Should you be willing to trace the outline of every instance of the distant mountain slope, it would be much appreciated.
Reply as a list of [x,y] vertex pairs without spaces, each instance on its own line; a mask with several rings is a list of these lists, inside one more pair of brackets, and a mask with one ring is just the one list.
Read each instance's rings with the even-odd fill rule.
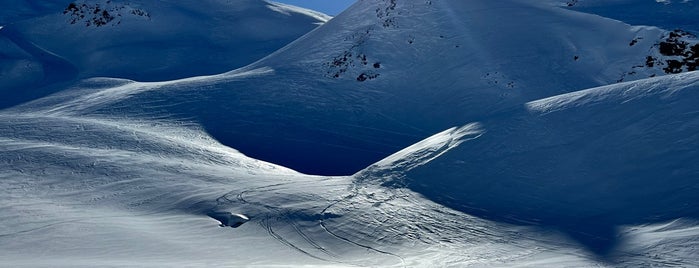
[[[225,72],[251,63],[282,47],[328,20],[328,16],[308,10],[261,0],[227,1],[218,0],[196,1],[104,1],[83,0],[79,1],[62,1],[60,7],[53,1],[23,1],[3,2],[0,13],[15,19],[0,29],[0,40],[13,48],[3,48],[0,52],[9,56],[0,59],[0,75],[10,78],[0,82],[0,92],[16,89],[20,93],[35,90],[41,86],[54,83],[58,79],[62,81],[99,76],[126,78],[143,81],[156,81],[219,73]],[[68,66],[57,66],[41,55],[37,55],[35,51],[45,51],[61,59]],[[0,107],[10,105],[11,100],[3,99]],[[36,15],[22,15],[12,16],[16,12]],[[77,70],[66,74],[65,68]]]
[[633,25],[651,25],[656,26],[670,30],[681,29],[695,33],[699,32],[699,23],[696,19],[696,15],[699,11],[699,4],[694,0],[617,0],[613,1],[597,0],[553,0],[575,10],[591,13],[623,21]]

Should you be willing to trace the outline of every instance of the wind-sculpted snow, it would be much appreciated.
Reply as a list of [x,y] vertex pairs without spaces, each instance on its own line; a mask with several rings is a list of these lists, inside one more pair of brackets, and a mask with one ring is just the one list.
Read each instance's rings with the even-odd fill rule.
[[[96,119],[27,115],[3,114],[0,123],[1,194],[7,201],[1,206],[0,262],[4,266],[31,266],[136,265],[140,266],[163,265],[279,265],[309,264],[341,266],[386,266],[403,267],[430,263],[421,257],[401,256],[401,252],[410,248],[420,251],[426,246],[439,248],[440,234],[472,243],[477,234],[484,242],[500,233],[510,233],[504,225],[492,229],[489,222],[453,212],[401,190],[382,189],[377,186],[356,184],[350,177],[327,178],[302,175],[280,167],[253,160],[208,139],[194,128],[188,126]],[[422,233],[418,228],[409,234],[423,236],[416,244],[403,249],[402,245],[410,238],[402,231],[418,222],[440,222],[443,216],[452,218],[451,223],[471,221],[475,232],[460,233],[463,229],[447,223],[428,228],[433,231],[447,230],[451,233]],[[249,214],[251,222],[236,229],[219,228],[217,222],[205,216],[212,211],[231,211]],[[514,246],[507,242],[500,243],[514,259],[526,255],[513,250],[528,252],[533,241]],[[392,229],[372,219],[391,218]],[[422,203],[423,207],[399,208]],[[42,254],[42,260],[34,259],[35,254]],[[272,258],[268,254],[271,249],[276,253]]]
[[409,172],[405,180],[408,187],[435,201],[471,214],[507,222],[546,226],[562,230],[588,247],[592,251],[602,254],[613,254],[616,245],[622,240],[617,233],[617,226],[698,217],[699,171],[693,163],[699,156],[694,146],[699,143],[699,110],[695,104],[698,97],[699,77],[697,73],[681,75],[614,85],[561,95],[528,103],[523,109],[484,119],[480,123],[485,132],[481,137],[464,143],[428,164],[418,167]]
[[[231,267],[260,266],[319,267],[699,267],[699,172],[697,168],[699,136],[699,72],[666,75],[661,66],[644,65],[654,46],[674,33],[650,26],[630,26],[622,22],[569,10],[548,1],[362,0],[341,15],[289,45],[250,66],[221,74],[147,83],[115,78],[92,78],[50,88],[59,92],[0,112],[0,267],[156,266]],[[44,47],[2,39],[0,45],[16,55],[43,55],[61,64],[70,58],[52,57]],[[246,0],[231,8],[247,9],[250,5],[285,16],[299,10],[272,3]],[[115,20],[89,30],[108,31]],[[205,14],[208,6],[191,4],[187,6]],[[158,13],[148,11],[154,21]]]
[[398,173],[404,173],[416,167],[426,164],[452,149],[454,149],[466,140],[475,139],[481,136],[483,132],[478,124],[470,124],[459,128],[454,127],[434,135],[387,157],[355,175],[361,177],[370,176],[388,176],[382,173],[391,173],[391,170]]
[[[638,99],[656,104],[673,103],[679,111],[689,110],[696,73],[591,90],[530,103],[528,114],[512,119],[520,124],[506,125],[498,118],[443,131],[390,156],[352,177],[326,177],[310,176],[249,158],[212,140],[194,124],[151,119],[142,121],[28,112],[0,114],[0,194],[6,202],[0,206],[0,266],[48,266],[55,267],[96,266],[244,266],[248,265],[361,267],[472,266],[536,266],[540,267],[585,266],[634,267],[656,265],[696,266],[697,223],[689,219],[675,220],[666,216],[692,216],[686,207],[665,210],[662,218],[653,218],[638,225],[623,220],[616,230],[621,240],[603,260],[580,245],[575,231],[587,231],[588,221],[578,221],[580,229],[551,228],[550,213],[565,220],[569,212],[584,215],[585,209],[599,209],[599,202],[614,207],[616,199],[599,192],[595,184],[577,184],[576,193],[593,194],[586,199],[610,198],[589,203],[577,203],[574,211],[532,209],[533,200],[559,201],[560,195],[546,195],[554,190],[517,184],[515,192],[505,185],[513,181],[495,171],[490,179],[504,188],[485,189],[474,183],[476,176],[454,176],[503,168],[501,161],[476,161],[492,154],[520,156],[517,149],[530,142],[533,148],[550,140],[528,134],[528,117],[561,115],[547,129],[567,120],[585,121],[590,117],[572,115],[574,108],[611,117],[599,125],[624,127],[614,115],[615,106],[629,116],[638,110]],[[684,195],[697,189],[679,180],[651,180],[646,177],[633,187],[653,186],[654,192],[645,192],[649,202],[612,218],[635,217],[676,202],[693,202]],[[235,229],[218,227],[219,223],[206,215],[220,211],[245,214],[251,221]],[[462,191],[489,196],[488,203],[466,202],[469,214],[429,201],[424,196],[451,206],[463,196]],[[548,155],[524,153],[520,158],[536,157],[525,163],[511,162],[515,168],[556,169],[559,164],[545,161]],[[658,195],[675,186],[687,187],[665,203]],[[478,150],[479,143],[491,144],[496,138],[503,150]],[[544,219],[522,226],[523,215]],[[599,127],[572,137],[598,133],[607,128]],[[514,208],[500,215],[497,207],[504,204]],[[498,216],[509,213],[516,217],[502,223]],[[677,127],[670,133],[688,134]],[[499,137],[515,135],[510,142]],[[564,203],[556,208],[573,209]],[[570,135],[560,135],[563,144]],[[605,217],[598,217],[601,223],[609,223]]]

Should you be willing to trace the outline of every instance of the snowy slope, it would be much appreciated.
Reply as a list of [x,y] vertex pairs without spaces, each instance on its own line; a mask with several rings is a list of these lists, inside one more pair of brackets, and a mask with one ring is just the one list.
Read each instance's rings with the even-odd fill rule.
[[[260,0],[230,1],[211,0],[206,1],[58,1],[62,4],[58,7],[55,1],[11,1],[0,4],[0,14],[11,19],[0,31],[1,54],[7,55],[0,60],[0,92],[34,92],[40,86],[62,81],[99,76],[127,78],[144,81],[156,81],[225,72],[251,63],[282,47],[328,20],[328,16],[309,10]],[[19,102],[4,98],[0,107],[6,107]],[[15,12],[32,15],[16,15]]]
[[507,112],[479,122],[484,133],[477,139],[471,140],[448,152],[427,166],[414,169],[402,182],[429,198],[475,215],[507,221],[550,226],[566,231],[596,251],[605,252],[618,243],[616,226],[698,217],[699,170],[694,163],[699,156],[695,147],[699,142],[699,119],[697,106],[699,83],[699,73],[686,74],[614,85],[561,95],[528,103],[521,110]]
[[[631,26],[619,21],[573,11],[547,2],[537,3],[526,1],[455,1],[445,0],[422,3],[403,1],[363,0],[323,26],[244,70],[268,69],[267,75],[256,78],[218,82],[215,77],[203,87],[198,83],[130,84],[134,88],[167,88],[171,90],[136,90],[126,98],[113,99],[111,104],[93,105],[79,113],[129,113],[155,117],[177,117],[197,121],[217,140],[250,156],[290,167],[303,172],[317,174],[351,174],[374,162],[431,134],[488,115],[520,107],[525,102],[557,94],[618,82],[666,74],[667,62],[681,57],[661,54],[660,49],[662,42],[685,42],[684,50],[691,50],[697,42],[689,36],[673,37],[673,32],[650,26]],[[76,85],[89,91],[89,86]]]
[[[699,251],[697,159],[699,72],[665,71],[670,60],[690,62],[696,37],[651,26],[632,26],[617,20],[578,12],[556,1],[438,1],[362,0],[346,12],[289,45],[252,65],[225,73],[166,81],[143,82],[113,78],[93,78],[54,88],[60,93],[0,112],[0,197],[7,202],[0,204],[0,266],[187,266],[434,267],[598,267],[699,266]],[[223,228],[208,214],[241,213],[251,220],[237,228]],[[62,58],[41,54],[61,65]],[[23,53],[11,44],[4,44],[16,54]],[[338,174],[347,176],[316,176],[303,174]]]
[[[0,265],[16,267],[137,266],[230,266],[391,267],[441,266],[456,267],[551,267],[572,266],[585,267],[694,266],[698,264],[696,211],[697,169],[686,162],[696,159],[697,110],[695,105],[699,84],[699,73],[687,73],[592,89],[530,102],[519,110],[442,131],[349,177],[323,177],[304,175],[279,166],[251,159],[213,140],[196,125],[160,120],[137,121],[127,114],[93,117],[41,112],[0,113],[0,141],[0,195],[6,201],[0,208]],[[252,220],[238,228],[222,228],[207,215],[214,210],[245,214]],[[614,244],[602,251],[593,247],[608,244],[584,237],[602,223],[613,226]],[[237,73],[235,79],[251,78],[260,73]]]

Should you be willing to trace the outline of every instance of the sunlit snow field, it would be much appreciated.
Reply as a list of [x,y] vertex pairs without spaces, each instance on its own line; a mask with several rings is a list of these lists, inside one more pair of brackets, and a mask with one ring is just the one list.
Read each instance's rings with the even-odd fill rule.
[[[127,76],[93,77],[91,69],[64,54],[40,54],[52,50],[33,42],[33,53],[17,48],[18,37],[41,30],[29,22],[57,21],[51,3],[39,3],[30,10],[51,15],[26,15],[24,1],[15,1],[17,12],[1,11],[3,18],[23,18],[9,36],[3,27],[0,51],[15,51],[42,70],[40,92],[25,93],[32,79],[7,82],[0,92],[9,97],[0,119],[0,267],[93,267],[98,266],[209,267],[699,267],[699,161],[699,72],[666,73],[661,66],[644,66],[648,56],[660,62],[680,58],[659,53],[657,43],[668,39],[672,30],[663,25],[601,17],[623,4],[607,6],[582,0],[572,7],[565,1],[361,0],[333,20],[311,11],[254,0],[244,0],[229,12],[257,20],[273,13],[287,15],[263,22],[270,29],[292,25],[322,24],[279,50],[246,66],[215,73],[193,73],[170,79],[145,80]],[[242,214],[250,220],[232,229],[214,215]],[[162,15],[171,8],[182,14],[199,14],[189,5],[164,0]],[[161,21],[151,5],[136,0],[155,22],[178,21],[176,16]],[[662,4],[679,12],[695,8],[693,2]],[[84,35],[106,36],[119,27],[84,30]],[[3,74],[28,74],[8,67],[17,61],[2,59]],[[68,78],[56,62],[76,67]],[[690,48],[697,39],[688,34],[680,39]],[[206,5],[221,8],[231,3],[210,0]],[[174,61],[172,68],[191,68],[187,62]],[[691,31],[694,22],[677,24]],[[249,41],[242,49],[251,49],[258,40]],[[138,52],[138,42],[125,47]]]

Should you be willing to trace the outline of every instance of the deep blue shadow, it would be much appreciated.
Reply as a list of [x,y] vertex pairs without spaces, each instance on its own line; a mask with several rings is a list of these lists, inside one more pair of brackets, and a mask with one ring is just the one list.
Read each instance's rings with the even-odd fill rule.
[[27,53],[31,55],[32,59],[41,63],[43,70],[43,79],[21,87],[0,89],[0,93],[3,97],[0,100],[0,109],[7,108],[45,96],[58,91],[68,83],[74,81],[78,74],[78,70],[68,61],[50,52],[35,45],[23,37],[22,34],[14,30],[12,26],[5,26],[0,31],[0,38],[5,38],[12,42]]

